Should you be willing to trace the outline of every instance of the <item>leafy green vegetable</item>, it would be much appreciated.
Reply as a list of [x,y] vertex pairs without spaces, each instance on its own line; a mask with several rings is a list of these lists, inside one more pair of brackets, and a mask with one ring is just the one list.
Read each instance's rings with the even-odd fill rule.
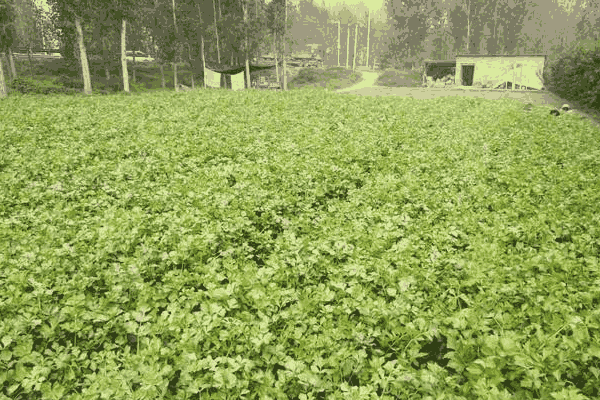
[[0,315],[0,382],[2,395],[13,399],[348,398],[520,398],[593,399],[600,395],[600,272],[598,263],[600,240],[600,138],[589,122],[575,118],[548,118],[540,107],[523,114],[520,103],[455,97],[426,100],[340,96],[315,89],[290,93],[193,91],[183,94],[160,92],[139,96],[74,97],[9,97],[0,104],[0,181]]

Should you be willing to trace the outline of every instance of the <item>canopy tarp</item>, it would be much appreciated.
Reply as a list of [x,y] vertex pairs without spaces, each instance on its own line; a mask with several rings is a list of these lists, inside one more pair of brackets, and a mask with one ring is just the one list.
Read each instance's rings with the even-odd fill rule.
[[[218,73],[230,75],[235,75],[241,72],[245,71],[245,66],[239,66],[237,67],[229,65],[223,64],[216,64],[218,63],[210,64],[206,63],[206,68]],[[250,72],[261,71],[261,70],[274,69],[276,64],[268,65],[254,65],[250,64]]]

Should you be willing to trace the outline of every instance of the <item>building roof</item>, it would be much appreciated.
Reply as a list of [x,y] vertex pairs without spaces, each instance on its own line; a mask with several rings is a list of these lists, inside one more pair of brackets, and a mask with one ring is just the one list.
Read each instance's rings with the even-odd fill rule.
[[313,56],[312,54],[308,52],[303,52],[305,53],[300,53],[292,54],[291,57],[294,58],[313,58]]
[[548,56],[544,54],[525,54],[519,55],[497,54],[466,54],[459,54],[455,56],[458,57],[544,57]]
[[429,64],[456,64],[456,60],[424,60],[424,63]]

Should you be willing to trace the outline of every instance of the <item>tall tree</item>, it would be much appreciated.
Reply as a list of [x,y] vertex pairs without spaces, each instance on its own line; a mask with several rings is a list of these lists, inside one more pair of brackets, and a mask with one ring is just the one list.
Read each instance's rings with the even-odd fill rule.
[[515,0],[513,1],[504,3],[499,9],[499,18],[503,24],[503,54],[514,54],[518,52],[519,38],[523,24],[524,19],[526,12],[526,0]]
[[449,12],[448,19],[449,17],[449,28],[450,34],[454,41],[453,48],[453,53],[455,54],[460,53],[465,43],[464,37],[465,38],[467,31],[467,14],[461,6],[457,5]]
[[243,10],[244,14],[244,26],[245,32],[244,37],[245,41],[244,52],[245,65],[246,83],[246,88],[250,88],[250,83],[249,60],[249,41],[248,32],[249,26],[248,28],[249,23],[248,10],[248,0],[241,0]]
[[388,0],[386,4],[389,16],[391,17],[391,27],[389,53],[386,58],[389,60],[393,59],[398,60],[402,59],[415,62],[423,48],[429,27],[429,21],[433,8],[432,0],[421,1],[417,0]]
[[41,17],[39,9],[32,0],[13,0],[14,2],[16,14],[15,17],[15,27],[17,38],[17,47],[26,47],[28,56],[30,74],[33,78],[33,65],[32,54],[33,48],[42,48],[42,38],[40,28],[37,21],[41,21]]
[[152,0],[152,5],[145,10],[145,22],[152,38],[152,49],[151,54],[158,64],[161,74],[161,83],[163,90],[166,86],[164,71],[164,63],[169,62],[173,63],[176,55],[175,47],[176,43],[176,38],[173,14],[173,6],[171,1],[163,0]]
[[12,47],[17,37],[17,33],[15,28],[16,22],[16,14],[14,4],[11,0],[0,0],[0,58],[5,54],[7,54],[10,66],[12,76],[12,80],[17,78],[12,51]]
[[588,0],[583,6],[581,11],[579,14],[576,26],[576,31],[577,39],[581,41],[591,42],[597,42],[600,38],[600,0]]
[[6,97],[8,93],[5,76],[4,77],[3,62],[4,54],[10,50],[16,37],[15,22],[15,14],[14,5],[8,0],[0,0],[0,98]]
[[218,61],[219,65],[221,62],[220,50],[219,41],[219,37],[217,21],[217,15],[215,3],[215,0],[212,1],[213,5],[214,21],[214,25],[216,40],[216,44]]
[[341,46],[340,42],[341,26],[341,22],[338,18],[337,24],[338,22],[338,26],[337,49],[337,66],[340,67],[340,56]]
[[84,22],[93,18],[97,11],[98,4],[91,0],[48,0],[48,3],[52,5],[58,16],[61,21],[60,24],[67,28],[73,28],[74,25],[77,41],[78,56],[81,64],[81,72],[84,85],[84,94],[90,95],[92,92],[91,79],[86,47],[84,39]]
[[284,0],[273,0],[266,6],[267,25],[268,29],[275,38],[274,42],[275,52],[275,59],[277,80],[278,84],[280,82],[279,61],[283,55],[284,32],[286,27],[284,19],[285,17],[285,4]]
[[365,66],[368,67],[369,63],[370,42],[370,20],[371,22],[370,13],[371,13],[370,8],[368,14],[367,33],[367,44],[366,61]]
[[0,99],[3,98],[7,97],[8,92],[6,84],[6,80],[4,75],[4,71],[3,62],[4,54],[0,52]]
[[175,7],[175,0],[172,0],[172,4],[173,24],[175,32],[175,36],[177,51],[172,63],[173,67],[174,75],[174,81],[175,91],[177,92],[179,88],[178,87],[177,61],[179,61],[180,51],[180,44],[181,44],[178,31],[176,18]]
[[101,56],[107,83],[111,80],[110,71],[116,56],[119,52],[120,44],[119,38],[120,34],[120,28],[113,19],[114,15],[111,9],[100,9],[98,11],[96,23],[93,27],[92,36],[99,39],[91,42],[89,46],[88,53]]
[[286,63],[287,61],[286,46],[288,26],[287,27],[288,19],[288,4],[287,0],[284,0],[284,5],[285,17],[284,21],[283,40],[283,90],[287,92],[287,67]]

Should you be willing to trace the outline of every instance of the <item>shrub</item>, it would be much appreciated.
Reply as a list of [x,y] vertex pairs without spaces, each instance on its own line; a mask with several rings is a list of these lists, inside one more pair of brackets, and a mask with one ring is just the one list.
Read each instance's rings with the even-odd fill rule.
[[83,86],[83,82],[78,76],[74,76],[63,74],[62,73],[55,81],[55,82],[65,87],[75,89],[83,89],[84,85]]
[[50,81],[41,81],[26,77],[20,77],[11,81],[10,86],[11,89],[22,94],[51,94],[74,93],[73,89],[66,88],[58,83]]
[[307,68],[299,71],[298,75],[296,76],[295,81],[299,83],[314,83],[318,81],[319,80],[316,71]]
[[577,101],[586,106],[596,109],[600,109],[600,72],[600,49],[588,49],[581,47],[575,47],[559,57],[554,61],[549,64],[544,72],[545,84],[548,86],[556,93],[567,99]]

